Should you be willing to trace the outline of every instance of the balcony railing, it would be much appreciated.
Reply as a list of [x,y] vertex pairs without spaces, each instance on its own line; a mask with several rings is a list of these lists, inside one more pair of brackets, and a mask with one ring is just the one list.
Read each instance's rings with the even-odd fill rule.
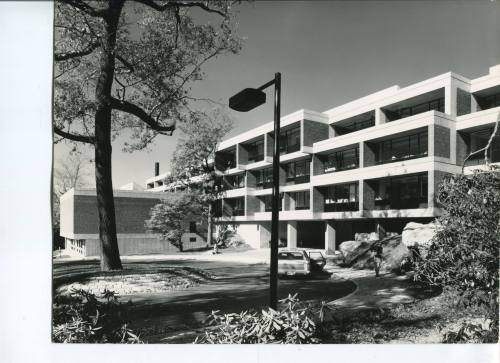
[[392,197],[394,198],[388,197],[383,198],[381,197],[375,197],[375,210],[398,209],[407,209],[428,208],[427,197],[402,198]]
[[310,182],[310,176],[308,173],[307,175],[303,175],[294,177],[287,178],[286,180],[287,184],[299,184],[306,183]]
[[300,150],[300,144],[298,143],[296,144],[281,146],[280,147],[280,155],[295,152]]
[[394,155],[389,158],[382,158],[376,161],[376,165],[382,164],[396,162],[401,161],[414,159],[424,157],[428,155],[428,151],[426,151],[416,154],[409,154],[400,156],[396,156]]
[[250,155],[249,153],[248,158],[248,162],[252,163],[262,161],[264,160],[264,154],[262,153],[258,154],[256,154]]
[[325,164],[324,169],[324,173],[329,173],[342,171],[347,170],[355,169],[359,167],[359,163],[358,162],[355,162],[341,166],[338,166],[334,164]]
[[338,202],[326,203],[324,205],[324,211],[327,212],[334,212],[353,211],[358,211],[359,209],[359,204],[356,200],[356,202],[342,201],[336,201]]

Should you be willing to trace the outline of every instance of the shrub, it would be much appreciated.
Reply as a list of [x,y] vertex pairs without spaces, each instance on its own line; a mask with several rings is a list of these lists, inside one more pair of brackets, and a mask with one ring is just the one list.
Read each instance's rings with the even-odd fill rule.
[[142,343],[140,337],[129,328],[126,323],[129,304],[122,304],[118,302],[116,294],[112,291],[106,290],[101,294],[104,301],[100,301],[93,293],[82,290],[75,290],[71,296],[62,296],[58,295],[54,299],[53,312],[53,329],[52,336],[54,342],[65,343]]
[[[477,171],[472,175],[455,175],[444,180],[439,189],[438,198],[445,212],[440,219],[441,226],[432,241],[426,258],[415,262],[415,278],[446,288],[456,290],[459,294],[459,306],[466,307],[480,307],[484,309],[484,318],[492,320],[491,330],[498,336],[498,251],[500,240],[500,170],[492,169],[486,172]],[[445,339],[452,340],[468,336],[472,338],[478,335],[467,332],[477,332],[477,327],[465,327],[459,332],[450,335]]]
[[234,313],[221,315],[216,312],[212,313],[209,319],[211,327],[206,331],[204,336],[196,338],[195,343],[218,344],[287,343],[291,344],[312,343],[319,343],[323,325],[331,321],[331,315],[327,306],[323,303],[317,306],[303,304],[294,296],[290,296],[280,301],[282,308],[277,311],[270,308],[257,312],[245,311],[239,314]]

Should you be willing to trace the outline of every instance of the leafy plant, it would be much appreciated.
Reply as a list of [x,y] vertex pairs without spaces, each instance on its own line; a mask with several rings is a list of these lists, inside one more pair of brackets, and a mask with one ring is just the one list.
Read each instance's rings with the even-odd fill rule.
[[63,343],[142,343],[139,335],[129,328],[126,322],[129,304],[120,304],[116,295],[113,291],[105,290],[102,294],[103,302],[98,299],[95,294],[81,289],[75,290],[71,296],[62,296],[58,295],[54,299],[53,312],[53,328],[52,337],[54,342]]
[[289,295],[286,299],[280,300],[281,309],[277,310],[269,308],[259,312],[245,311],[238,314],[234,313],[221,315],[216,311],[212,313],[209,319],[210,328],[206,331],[204,336],[196,338],[195,343],[216,344],[239,344],[272,343],[300,344],[305,343],[320,343],[319,338],[323,325],[329,324],[332,320],[330,309],[326,304],[322,303],[318,305],[306,305],[300,302],[296,294],[293,296]]
[[[498,339],[498,251],[500,240],[500,171],[494,168],[488,171],[477,171],[472,175],[455,175],[444,180],[439,189],[438,199],[444,208],[444,213],[440,220],[441,227],[433,239],[426,258],[415,262],[415,277],[419,280],[457,291],[459,295],[458,304],[463,307],[483,307],[485,318],[492,321],[491,329],[496,332],[497,341]],[[463,328],[461,332],[449,335],[446,339],[461,339],[466,336],[474,337],[468,332],[477,331],[473,326]]]

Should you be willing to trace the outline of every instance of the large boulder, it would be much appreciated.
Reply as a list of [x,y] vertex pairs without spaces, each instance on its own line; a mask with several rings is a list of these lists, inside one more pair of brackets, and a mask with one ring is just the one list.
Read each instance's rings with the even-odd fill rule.
[[408,248],[418,251],[421,257],[424,258],[434,236],[435,236],[438,227],[436,223],[432,222],[427,224],[422,224],[413,222],[409,222],[404,228],[402,234],[402,241],[404,245]]
[[[381,268],[382,270],[399,272],[403,261],[410,256],[410,251],[404,244],[400,235],[399,235],[386,238],[374,243],[381,245],[382,249],[383,262]],[[370,253],[368,252],[358,257],[352,265],[352,267],[360,269],[374,269],[374,261]]]
[[342,254],[343,258],[345,264],[350,265],[363,255],[366,254],[375,241],[366,240],[364,241],[356,240],[358,241],[346,241],[341,243],[339,248]]

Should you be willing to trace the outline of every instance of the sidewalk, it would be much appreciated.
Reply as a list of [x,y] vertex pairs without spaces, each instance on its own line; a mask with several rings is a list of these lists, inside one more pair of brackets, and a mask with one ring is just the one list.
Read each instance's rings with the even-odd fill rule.
[[356,311],[364,309],[383,308],[396,304],[409,303],[431,296],[432,292],[412,283],[406,276],[400,276],[390,273],[384,273],[377,279],[373,270],[358,270],[350,268],[342,268],[337,266],[329,265],[327,270],[341,278],[352,281],[356,284],[357,288],[353,293],[340,299],[333,301],[331,305],[342,310],[351,310]]

